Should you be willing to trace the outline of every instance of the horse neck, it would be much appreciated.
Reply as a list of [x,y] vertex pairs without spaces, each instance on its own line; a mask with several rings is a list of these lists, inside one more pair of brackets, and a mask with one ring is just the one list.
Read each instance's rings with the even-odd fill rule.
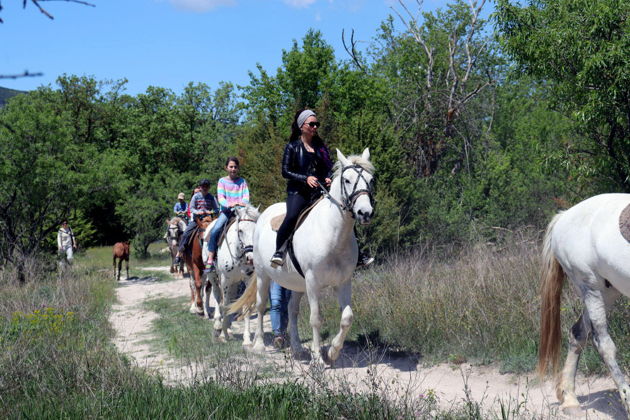
[[232,223],[225,235],[225,242],[229,248],[230,254],[234,260],[239,250],[238,248],[240,244],[240,240],[238,237],[238,219],[233,223]]
[[[349,240],[353,231],[354,223],[354,219],[349,211],[343,210],[336,204],[328,198],[324,198],[313,210],[316,214],[315,220],[318,220],[318,230],[321,226],[322,233],[330,237],[332,241],[337,242],[344,240]],[[335,179],[332,184],[330,190],[330,196],[338,203],[342,205],[343,203],[339,179]]]

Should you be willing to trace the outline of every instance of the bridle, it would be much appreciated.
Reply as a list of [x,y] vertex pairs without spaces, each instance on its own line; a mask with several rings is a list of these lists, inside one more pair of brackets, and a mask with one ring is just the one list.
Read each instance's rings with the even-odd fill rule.
[[[340,178],[341,184],[342,204],[340,202],[330,195],[329,191],[318,181],[319,186],[325,196],[342,210],[351,213],[352,218],[356,218],[352,210],[355,203],[359,196],[363,195],[367,195],[370,201],[370,205],[374,208],[374,199],[373,195],[374,185],[372,181],[368,182],[364,175],[365,168],[359,165],[354,164],[343,167]],[[351,190],[346,187],[343,176],[344,172],[351,169],[354,170],[358,176]],[[358,184],[361,179],[365,182],[367,188],[358,189]]]
[[[239,228],[239,224],[242,222],[249,222],[256,223],[256,220],[245,218],[241,219],[238,215],[235,223],[237,231],[237,238],[240,245],[240,253],[235,257],[232,253],[230,246],[228,244],[228,250],[231,256],[234,261],[241,261],[245,255],[249,252],[253,252],[253,244],[251,245],[244,246],[244,242],[241,237],[241,231]],[[227,242],[227,232],[226,234],[226,244]]]
[[[179,239],[183,232],[180,228],[179,224],[176,224],[175,226],[171,224],[170,223],[167,230],[168,232],[168,239],[172,240],[173,239]],[[177,234],[173,236],[172,233],[173,229],[174,231],[176,228]]]

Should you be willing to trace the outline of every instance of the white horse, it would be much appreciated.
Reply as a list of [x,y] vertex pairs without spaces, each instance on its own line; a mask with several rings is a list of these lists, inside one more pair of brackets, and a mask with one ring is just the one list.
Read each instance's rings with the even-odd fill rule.
[[184,263],[183,258],[179,264],[175,264],[175,260],[180,240],[186,226],[185,222],[179,217],[175,217],[166,220],[167,228],[167,236],[166,238],[171,256],[171,260],[170,273],[174,274],[178,274],[183,277],[184,271]]
[[282,267],[271,266],[270,259],[275,250],[276,233],[272,230],[271,219],[286,212],[285,203],[276,203],[265,210],[258,220],[254,236],[254,262],[256,281],[252,281],[241,298],[231,306],[231,311],[250,306],[255,302],[258,313],[258,320],[253,349],[259,351],[264,350],[263,331],[263,315],[266,305],[271,280],[293,291],[289,304],[289,323],[291,350],[297,355],[303,353],[297,328],[297,320],[300,298],[306,292],[310,308],[310,322],[313,331],[312,352],[314,361],[323,362],[320,350],[320,323],[319,300],[322,289],[331,285],[336,290],[341,312],[340,330],[333,340],[326,356],[332,364],[338,357],[353,319],[351,305],[351,277],[357,263],[358,247],[353,228],[355,220],[363,224],[370,223],[373,212],[373,179],[374,167],[369,161],[369,150],[365,149],[362,156],[351,156],[347,158],[337,149],[338,160],[329,195],[315,206],[293,235],[293,251],[304,276],[300,275],[288,254]]
[[565,275],[574,286],[584,303],[584,309],[579,319],[569,331],[569,341],[568,354],[556,388],[557,397],[565,409],[580,408],[575,392],[575,376],[580,355],[591,333],[595,346],[611,373],[626,411],[630,413],[630,388],[615,358],[616,348],[608,332],[606,314],[613,302],[622,294],[630,297],[630,242],[625,238],[619,224],[629,220],[624,216],[630,213],[630,208],[624,211],[630,203],[630,194],[604,194],[592,197],[555,216],[549,225],[544,239],[542,286],[541,340],[539,351],[538,372],[543,376],[549,367],[556,373],[559,362],[561,332],[560,327],[560,301],[563,282]]
[[[252,275],[254,271],[253,260],[253,239],[256,222],[260,214],[257,208],[250,206],[234,208],[235,218],[218,247],[215,262],[216,271],[207,276],[212,278],[207,279],[206,286],[212,283],[221,287],[213,287],[215,292],[214,296],[218,306],[214,313],[214,325],[215,331],[220,331],[220,337],[227,339],[231,318],[227,313],[227,308],[234,298],[241,281],[247,281]],[[251,344],[249,312],[245,317],[245,323],[243,335],[243,344]],[[212,225],[209,226],[204,237],[203,258],[207,261],[207,243]],[[205,306],[207,314],[210,304],[210,294],[205,292]]]

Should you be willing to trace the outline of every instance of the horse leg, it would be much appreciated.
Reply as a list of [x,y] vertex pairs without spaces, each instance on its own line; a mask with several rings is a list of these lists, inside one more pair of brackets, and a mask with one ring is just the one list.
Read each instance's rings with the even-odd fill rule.
[[298,329],[298,323],[299,307],[301,299],[304,293],[292,291],[288,306],[289,326],[289,330],[291,350],[295,358],[301,358],[305,350],[302,347]]
[[587,343],[587,340],[591,332],[591,324],[586,313],[583,313],[571,329],[569,333],[569,342],[568,351],[564,366],[556,388],[556,395],[563,408],[568,409],[572,407],[580,407],[575,392],[575,377],[580,356]]
[[126,279],[129,280],[129,257],[127,257],[126,261],[125,259],[126,273]]
[[122,258],[119,258],[118,261],[118,269],[117,278],[118,282],[120,280],[120,276],[122,267],[122,262],[123,262]]
[[[222,324],[221,322],[222,335],[226,338],[224,339],[229,339],[230,337],[228,329],[232,323],[233,315],[227,314],[227,309],[229,305],[233,301],[237,291],[238,283],[234,283],[226,285],[229,281],[226,277],[221,280],[222,288],[222,295],[221,314]],[[216,329],[216,323],[215,326]]]
[[346,336],[349,330],[353,320],[353,312],[350,305],[351,301],[351,281],[349,280],[338,288],[338,300],[342,313],[340,323],[340,329],[337,335],[332,340],[328,353],[328,357],[332,365],[339,356],[341,350]]
[[310,324],[312,328],[312,342],[311,347],[313,362],[320,363],[324,363],[321,354],[321,341],[320,332],[322,321],[321,322],[319,303],[319,290],[312,286],[313,281],[311,283],[307,277],[306,281],[307,289],[307,295],[310,311]]
[[264,310],[265,312],[269,291],[270,279],[266,277],[257,276],[256,280],[257,282],[257,290],[256,307],[258,316],[257,323],[257,327],[254,339],[253,350],[261,353],[265,349],[264,340],[263,322]]
[[608,307],[607,300],[604,296],[605,293],[599,290],[590,290],[585,293],[584,300],[585,307],[591,321],[593,332],[593,342],[599,353],[609,369],[618,389],[621,400],[627,413],[630,413],[630,388],[623,373],[619,367],[616,360],[616,348],[614,343],[608,332],[606,314]]
[[243,314],[244,318],[243,341],[242,345],[251,345],[250,326],[250,322],[251,312],[252,311],[248,310]]
[[113,259],[113,264],[114,278],[116,278],[116,257],[114,254]]
[[203,303],[199,304],[201,289],[202,276],[200,271],[196,264],[193,264],[192,271],[189,283],[191,290],[191,304],[189,312],[193,314],[198,314],[203,313]]
[[196,265],[194,266],[195,278],[195,309],[197,314],[203,314],[203,298],[202,294],[203,284],[203,274],[201,269]]

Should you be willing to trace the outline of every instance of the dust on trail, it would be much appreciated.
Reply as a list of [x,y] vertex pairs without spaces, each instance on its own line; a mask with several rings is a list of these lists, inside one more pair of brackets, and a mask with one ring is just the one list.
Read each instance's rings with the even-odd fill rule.
[[[443,409],[459,406],[465,401],[476,401],[498,413],[501,403],[505,407],[518,413],[518,417],[528,418],[605,419],[622,419],[626,418],[613,382],[609,377],[584,377],[577,375],[576,391],[583,410],[566,414],[559,411],[552,380],[541,384],[533,375],[500,374],[495,366],[481,366],[442,364],[426,368],[413,357],[346,345],[334,368],[327,368],[318,375],[319,379],[324,378],[331,383],[361,391],[378,391],[391,398],[436,398]],[[148,274],[152,271],[168,271],[168,267],[146,267],[147,277],[120,280],[117,290],[118,303],[114,306],[109,320],[116,332],[115,343],[119,351],[132,357],[137,365],[163,377],[168,384],[192,384],[203,369],[192,362],[183,364],[152,348],[147,342],[152,336],[152,321],[158,318],[157,314],[142,307],[144,301],[158,297],[175,298],[189,295],[188,278],[165,282],[159,282]],[[268,345],[262,361],[281,369],[291,377],[312,378],[312,371],[307,362],[296,361]],[[243,322],[236,321],[232,327],[236,335],[242,334]],[[266,332],[269,328],[269,320],[265,318]],[[251,320],[252,331],[256,320]],[[213,328],[210,319],[207,328]]]

